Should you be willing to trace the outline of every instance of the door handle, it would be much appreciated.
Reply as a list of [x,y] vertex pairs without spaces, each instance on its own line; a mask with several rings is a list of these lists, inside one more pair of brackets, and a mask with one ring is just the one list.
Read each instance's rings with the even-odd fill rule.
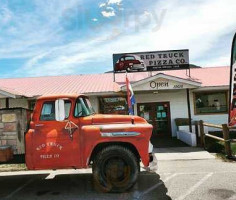
[[45,125],[43,124],[37,124],[34,126],[39,127],[41,127]]

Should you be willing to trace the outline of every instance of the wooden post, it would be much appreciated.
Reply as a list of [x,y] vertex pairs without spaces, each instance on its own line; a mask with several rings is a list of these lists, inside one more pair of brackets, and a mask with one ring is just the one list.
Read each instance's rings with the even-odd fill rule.
[[225,152],[227,156],[228,157],[230,157],[228,158],[232,157],[231,147],[230,144],[229,129],[227,124],[222,124],[223,132],[223,137],[225,141],[224,144],[225,148]]
[[199,129],[198,125],[199,125],[197,121],[196,120],[194,124],[195,126],[195,132],[197,145],[198,147],[200,142],[199,141],[199,136],[198,132],[199,134]]
[[200,136],[201,142],[200,143],[202,148],[203,146],[205,149],[205,143],[204,130],[203,121],[201,120],[199,121],[200,131]]
[[192,134],[192,127],[191,118],[191,114],[190,99],[189,94],[189,90],[187,87],[186,92],[187,96],[187,100],[188,114],[188,118],[189,130]]
[[9,98],[6,98],[6,99],[5,103],[6,101],[5,107],[8,108],[9,108]]

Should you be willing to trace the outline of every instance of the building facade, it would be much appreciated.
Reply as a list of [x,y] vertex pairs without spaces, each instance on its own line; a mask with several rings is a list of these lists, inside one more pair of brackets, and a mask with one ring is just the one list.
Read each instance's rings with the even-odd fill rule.
[[[189,71],[183,70],[155,72],[151,74],[147,72],[128,73],[128,77],[131,83],[134,93],[136,101],[134,108],[135,114],[144,118],[154,126],[153,136],[162,136],[175,137],[177,128],[174,119],[191,117],[192,121],[199,120],[203,120],[211,123],[220,124],[227,123],[228,117],[229,75],[230,71],[229,67],[212,67],[210,68],[194,68]],[[68,93],[82,93],[88,95],[94,108],[97,113],[114,114],[128,114],[126,95],[125,74],[120,74],[107,73],[103,74],[62,76],[52,77],[21,78],[11,79],[0,79],[0,108],[13,108],[20,107],[29,109],[33,109],[36,98],[42,95]]]

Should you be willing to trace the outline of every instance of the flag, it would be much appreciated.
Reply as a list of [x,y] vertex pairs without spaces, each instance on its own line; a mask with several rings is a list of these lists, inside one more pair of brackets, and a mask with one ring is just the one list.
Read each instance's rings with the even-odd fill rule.
[[126,74],[126,81],[127,95],[127,99],[128,105],[129,115],[134,115],[133,106],[135,103],[135,99],[133,91],[131,85],[127,76]]

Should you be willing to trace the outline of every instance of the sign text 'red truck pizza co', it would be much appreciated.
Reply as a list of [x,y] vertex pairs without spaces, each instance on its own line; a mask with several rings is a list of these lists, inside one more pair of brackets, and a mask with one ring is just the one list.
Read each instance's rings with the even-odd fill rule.
[[144,71],[142,72],[149,71],[169,70],[184,69],[189,69],[189,51],[186,49],[182,50],[178,50],[162,51],[144,52],[128,53],[117,54],[113,54],[113,65],[114,71],[115,73],[120,72],[135,72]]

